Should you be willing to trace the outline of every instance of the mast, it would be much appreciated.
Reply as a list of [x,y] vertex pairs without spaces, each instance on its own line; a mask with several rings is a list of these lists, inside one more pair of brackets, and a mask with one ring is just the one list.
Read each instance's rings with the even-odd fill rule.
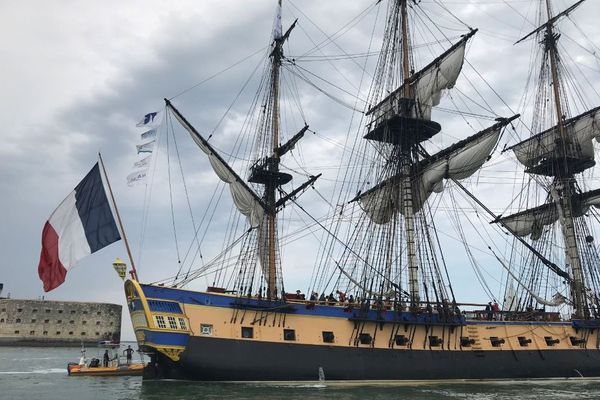
[[[402,194],[407,242],[407,254],[409,277],[409,291],[412,305],[415,306],[420,302],[418,267],[416,255],[415,230],[413,206],[413,197],[411,181],[412,158],[411,156],[412,150],[409,146],[403,147],[401,157],[401,170],[404,177],[402,183]],[[412,99],[411,92],[411,87],[409,83],[410,75],[410,48],[408,26],[407,0],[400,0],[402,25],[402,54],[403,52],[402,66],[404,82],[403,98],[408,100]]]
[[[566,174],[558,174],[551,190],[551,194],[557,204],[564,238],[566,256],[573,274],[573,279],[571,286],[576,317],[581,318],[588,316],[583,288],[583,276],[579,251],[576,238],[572,212],[573,208],[571,200],[573,193],[574,175],[568,170],[567,147],[571,145],[570,140],[567,136],[565,129],[563,108],[560,95],[561,84],[558,74],[558,52],[556,44],[558,37],[554,32],[554,26],[552,18],[551,0],[546,0],[546,6],[548,21],[544,41],[549,56],[554,96],[554,102],[556,113],[558,129],[562,146],[558,147],[562,160],[558,163],[564,163]],[[563,170],[558,167],[558,171]]]
[[[277,26],[274,35],[274,49],[272,53],[271,91],[272,95],[271,145],[273,154],[269,167],[270,176],[277,176],[279,169],[280,158],[277,152],[279,144],[279,81],[281,62],[283,55],[283,50],[282,48],[284,40],[281,35],[281,31]],[[272,179],[265,186],[265,202],[270,211],[267,215],[267,234],[268,239],[267,248],[268,254],[267,297],[274,300],[277,296],[276,281],[277,283],[276,248],[276,225],[277,221],[275,208],[277,183]],[[278,13],[276,24],[280,23],[282,0],[278,0]]]

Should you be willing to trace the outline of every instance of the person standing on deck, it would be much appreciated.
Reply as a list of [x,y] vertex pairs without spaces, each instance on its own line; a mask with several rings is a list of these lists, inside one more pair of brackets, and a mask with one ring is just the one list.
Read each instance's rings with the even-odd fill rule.
[[130,365],[132,360],[132,355],[134,351],[129,344],[128,348],[123,351],[123,352],[126,356],[126,359],[127,365]]

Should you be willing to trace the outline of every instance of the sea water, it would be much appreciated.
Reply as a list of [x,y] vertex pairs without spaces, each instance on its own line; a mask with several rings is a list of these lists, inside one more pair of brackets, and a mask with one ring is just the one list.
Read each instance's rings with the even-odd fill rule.
[[[79,348],[48,348],[0,347],[0,400],[85,400],[92,399],[123,400],[127,399],[178,400],[208,399],[263,400],[279,399],[292,400],[311,400],[316,399],[339,400],[370,399],[376,400],[391,399],[451,399],[506,400],[529,399],[533,400],[574,399],[600,399],[600,380],[575,379],[565,380],[482,382],[460,383],[455,382],[441,383],[358,383],[344,384],[328,382],[244,383],[204,383],[175,381],[143,382],[141,377],[69,377],[66,370],[68,362],[78,362],[80,354]],[[87,348],[88,358],[101,356],[102,352],[92,348]]]

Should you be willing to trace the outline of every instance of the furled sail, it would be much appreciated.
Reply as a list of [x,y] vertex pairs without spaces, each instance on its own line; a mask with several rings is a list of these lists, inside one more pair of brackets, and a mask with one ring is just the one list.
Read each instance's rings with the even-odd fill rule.
[[265,208],[262,201],[256,194],[233,170],[219,155],[212,147],[180,113],[172,105],[167,99],[167,105],[181,125],[188,131],[192,139],[207,156],[212,167],[217,176],[224,182],[229,184],[230,191],[235,205],[240,212],[247,217],[252,227],[257,227],[262,224]]
[[[443,179],[465,179],[478,171],[488,158],[498,142],[502,128],[507,124],[507,119],[497,124],[441,151],[414,166],[412,175],[413,211],[418,212],[432,192],[443,192]],[[401,183],[403,178],[400,174],[385,180],[373,188],[357,197],[360,205],[372,221],[378,224],[385,224],[398,212],[403,212]]]
[[[412,117],[430,120],[431,116],[431,108],[439,104],[443,90],[453,88],[459,76],[463,66],[467,41],[477,32],[473,30],[467,34],[457,43],[420,71],[412,75],[409,79],[409,84],[416,101],[416,109],[414,109]],[[402,102],[400,101],[404,88],[404,84],[368,111],[366,115],[373,114],[373,120],[377,120],[389,114],[399,114]]]
[[[570,144],[566,146],[565,151],[568,158],[587,160],[594,160],[594,148],[592,139],[600,140],[600,106],[583,114],[565,121],[564,125],[566,132],[566,136],[571,140]],[[525,140],[511,147],[506,150],[512,150],[520,163],[529,168],[533,167],[543,160],[549,158],[557,158],[558,148],[561,142],[559,128],[556,126],[552,128]]]
[[[500,223],[510,230],[513,234],[523,237],[530,235],[533,240],[539,239],[544,227],[555,223],[559,218],[559,214],[556,202],[553,201],[546,204],[530,209],[505,217],[497,219],[494,223]],[[573,208],[573,217],[580,217],[588,211],[591,206],[600,207],[600,189],[574,195],[571,201]]]

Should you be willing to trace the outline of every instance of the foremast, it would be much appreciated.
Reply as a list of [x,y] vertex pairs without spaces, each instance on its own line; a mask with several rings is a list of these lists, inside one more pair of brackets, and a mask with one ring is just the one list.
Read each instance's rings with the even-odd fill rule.
[[[261,106],[260,118],[255,133],[255,146],[256,160],[250,168],[248,183],[223,159],[216,150],[186,119],[173,105],[169,100],[165,99],[167,108],[190,134],[195,143],[208,157],[214,171],[220,179],[229,185],[234,203],[239,212],[247,217],[252,231],[256,232],[256,251],[266,285],[266,290],[259,288],[259,296],[272,300],[283,298],[283,283],[280,271],[279,248],[277,230],[277,215],[286,204],[294,199],[316,181],[322,175],[310,176],[308,180],[287,194],[281,187],[292,180],[292,175],[280,171],[280,162],[283,155],[292,150],[308,129],[308,124],[286,142],[281,145],[280,116],[280,81],[282,61],[284,60],[283,46],[296,24],[296,20],[286,32],[282,34],[281,19],[282,0],[278,0],[278,5],[273,32],[273,40],[269,56],[267,93]],[[253,295],[252,288],[253,277],[249,281],[237,282],[239,295]],[[262,190],[252,186],[249,183],[259,185]]]

